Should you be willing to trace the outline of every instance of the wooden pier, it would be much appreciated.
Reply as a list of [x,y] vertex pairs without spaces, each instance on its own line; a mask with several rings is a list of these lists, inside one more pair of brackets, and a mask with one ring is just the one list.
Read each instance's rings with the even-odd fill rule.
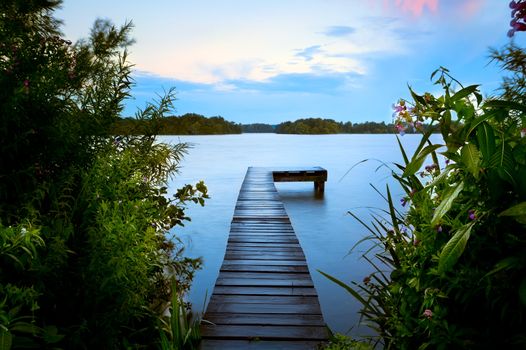
[[[329,335],[322,316],[318,299],[303,252],[274,184],[277,176],[286,176],[281,170],[273,173],[272,169],[250,167],[247,171],[236,205],[225,255],[216,284],[201,325],[202,342],[201,349],[315,349],[320,342],[327,340]],[[297,170],[286,181],[291,181],[292,176],[303,176],[303,181],[320,181],[323,177],[327,178],[327,172],[321,168],[310,168],[305,170],[304,175],[298,175]]]

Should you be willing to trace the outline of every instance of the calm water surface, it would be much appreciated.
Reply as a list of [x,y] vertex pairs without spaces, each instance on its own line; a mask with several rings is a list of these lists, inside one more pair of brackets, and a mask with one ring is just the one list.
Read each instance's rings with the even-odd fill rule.
[[[355,335],[364,334],[368,330],[357,325],[359,318],[359,304],[342,289],[319,274],[317,270],[326,272],[346,282],[360,281],[373,270],[360,256],[366,247],[360,247],[349,254],[349,250],[355,243],[366,235],[366,230],[347,213],[350,209],[368,223],[373,208],[385,208],[385,201],[373,190],[370,183],[383,191],[389,182],[394,198],[401,198],[402,192],[390,178],[390,170],[381,163],[402,162],[395,135],[303,135],[243,134],[219,136],[174,136],[161,138],[165,142],[185,142],[193,144],[188,154],[181,164],[181,172],[171,183],[170,188],[173,192],[180,185],[204,180],[208,187],[211,198],[204,207],[191,206],[186,213],[193,219],[182,228],[175,228],[177,234],[187,246],[186,254],[193,257],[203,257],[205,267],[197,273],[189,297],[196,311],[202,311],[206,295],[211,295],[224,255],[231,220],[240,187],[248,166],[281,167],[292,166],[321,166],[328,170],[329,175],[323,198],[315,197],[312,183],[276,183],[277,187],[305,253],[326,322],[333,331]],[[406,135],[400,139],[408,150],[413,150],[421,139],[416,135]],[[347,174],[351,167],[364,159],[373,159],[355,167]]]

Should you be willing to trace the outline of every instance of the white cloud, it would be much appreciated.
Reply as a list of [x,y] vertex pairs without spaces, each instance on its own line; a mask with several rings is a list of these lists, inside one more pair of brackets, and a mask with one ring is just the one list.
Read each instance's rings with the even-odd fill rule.
[[191,82],[219,84],[229,80],[242,80],[265,81],[281,74],[327,73],[348,73],[367,74],[370,69],[370,54],[378,55],[401,54],[407,51],[404,39],[397,31],[412,24],[370,17],[376,13],[383,13],[381,8],[373,10],[368,2],[340,0],[310,0],[294,1],[268,0],[264,2],[233,0],[191,2],[179,0],[165,0],[162,6],[153,8],[145,2],[132,0],[124,13],[121,7],[97,0],[89,5],[77,5],[78,16],[83,17],[99,8],[104,9],[103,14],[120,24],[127,18],[133,18],[135,25],[134,36],[138,41],[131,49],[131,59],[139,70],[151,72],[158,75]]
[[[202,21],[198,15],[189,13],[185,15],[184,10],[196,10],[190,5],[180,9],[183,13],[177,16],[170,31],[158,34],[166,37],[153,40],[139,37],[133,58],[139,69],[154,72],[160,75],[193,82],[218,84],[228,80],[243,80],[264,81],[281,74],[298,74],[319,72],[368,74],[371,59],[364,56],[371,54],[380,55],[400,54],[406,52],[404,40],[396,31],[403,27],[403,23],[382,18],[369,17],[371,8],[361,11],[359,5],[348,2],[331,0],[327,1],[311,0],[308,6],[275,5],[279,2],[265,6],[251,2],[233,12],[229,12],[224,9],[218,10],[218,5],[211,6],[210,12],[217,10],[217,16],[210,16],[209,12]],[[291,11],[297,12],[292,17]]]

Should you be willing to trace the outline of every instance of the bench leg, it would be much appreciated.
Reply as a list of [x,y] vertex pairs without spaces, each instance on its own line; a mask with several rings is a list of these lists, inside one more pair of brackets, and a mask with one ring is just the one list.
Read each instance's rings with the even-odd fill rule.
[[316,181],[315,180],[314,185],[315,192],[320,193],[324,193],[324,188],[325,182],[323,181]]

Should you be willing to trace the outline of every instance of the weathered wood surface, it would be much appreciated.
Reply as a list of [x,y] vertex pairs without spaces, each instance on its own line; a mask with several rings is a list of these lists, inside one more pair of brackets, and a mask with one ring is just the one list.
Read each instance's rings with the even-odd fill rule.
[[322,317],[318,299],[303,252],[284,207],[274,185],[274,178],[271,169],[250,167],[247,171],[236,205],[224,260],[201,327],[203,339],[200,349],[315,349],[320,342],[327,340],[329,334]]
[[320,167],[313,167],[309,168],[285,169],[273,169],[273,176],[274,182],[290,182],[305,181],[314,182],[314,188],[317,193],[323,193],[324,191],[325,182],[327,181],[328,175],[327,170]]

